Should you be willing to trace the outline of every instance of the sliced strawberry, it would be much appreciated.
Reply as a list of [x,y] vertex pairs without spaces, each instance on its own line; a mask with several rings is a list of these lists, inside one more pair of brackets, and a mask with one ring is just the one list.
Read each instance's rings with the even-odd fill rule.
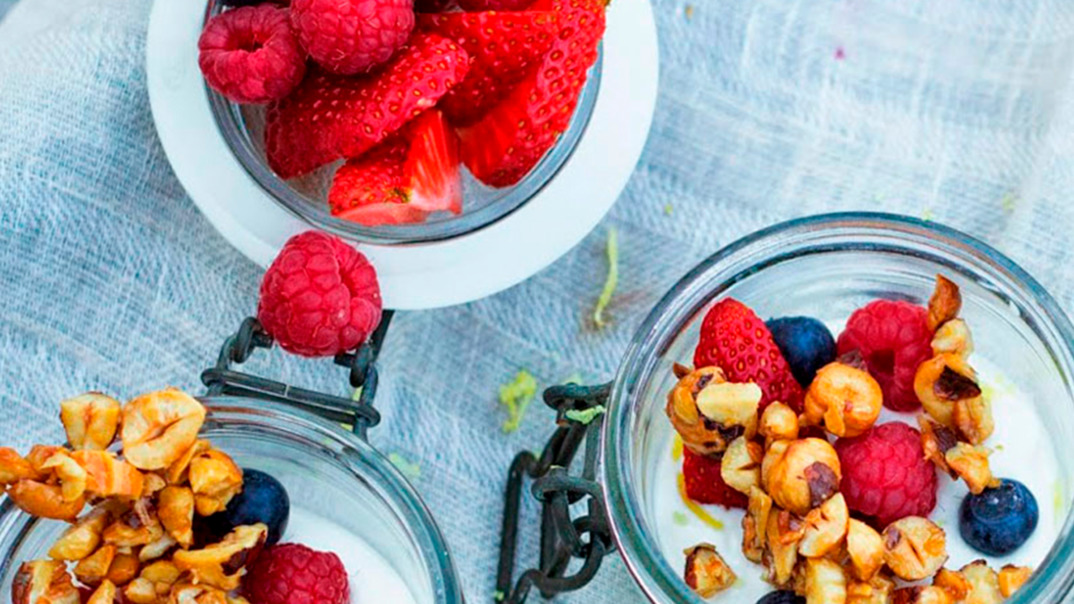
[[558,31],[556,13],[548,11],[506,12],[492,12],[459,13],[420,15],[418,19],[418,30],[434,32],[459,43],[469,55],[470,67],[466,77],[443,98],[439,105],[455,126],[466,126],[475,122],[507,96],[513,88],[536,68],[551,47]]
[[747,508],[748,498],[744,494],[732,488],[725,483],[722,477],[721,466],[721,459],[697,454],[688,449],[684,449],[682,465],[687,496],[695,502],[707,504],[718,504],[726,508],[739,508],[743,509]]
[[558,36],[540,66],[530,74],[500,103],[475,124],[460,130],[463,162],[478,179],[491,186],[502,187],[514,185],[531,171],[567,128],[574,113],[589,70],[598,57],[598,46],[605,28],[605,0],[538,0],[531,8],[535,10],[550,10],[557,15]]
[[462,199],[456,138],[442,114],[436,110],[430,110],[412,122],[403,132],[392,137],[363,156],[349,161],[338,170],[329,193],[329,204],[333,215],[368,226],[422,222],[430,212],[441,211],[461,212]]
[[265,137],[266,153],[270,167],[282,178],[295,177],[342,158],[359,156],[402,128],[406,123],[432,106],[453,86],[463,79],[468,68],[467,54],[458,43],[435,34],[418,34],[384,68],[372,75],[360,77],[335,76],[319,70],[312,71],[293,93],[268,107]]
[[460,214],[462,210],[462,192],[459,168],[458,137],[440,110],[429,110],[408,126],[407,131],[410,147],[404,171],[407,179],[410,193],[410,203],[415,207],[428,212],[445,211]]

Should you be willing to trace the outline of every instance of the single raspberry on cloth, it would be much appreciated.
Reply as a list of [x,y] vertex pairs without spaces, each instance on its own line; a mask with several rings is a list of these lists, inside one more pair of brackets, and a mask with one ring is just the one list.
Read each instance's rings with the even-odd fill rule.
[[353,349],[360,345],[378,325],[382,312],[382,303],[376,273],[373,267],[361,253],[339,239],[319,232],[310,231],[292,237],[285,245],[266,273],[261,285],[258,318],[265,329],[286,351],[305,356],[330,356]]
[[694,355],[695,367],[718,366],[725,372],[729,381],[739,383],[754,382],[761,388],[763,395],[760,408],[764,409],[770,402],[783,402],[799,413],[803,410],[803,392],[765,323],[747,306],[732,298],[726,298],[717,303],[707,314],[702,325],[700,339]]
[[243,593],[254,604],[346,604],[350,597],[349,579],[345,568],[335,553],[319,552],[300,544],[282,544],[267,548],[260,554],[243,581]]
[[843,475],[840,488],[850,510],[875,521],[876,526],[883,527],[901,518],[913,515],[927,517],[936,504],[937,479],[934,466],[924,458],[920,434],[915,428],[900,422],[892,422],[877,426],[859,437],[838,439],[834,445],[840,459]]
[[198,43],[200,68],[208,85],[230,100],[239,103],[265,103],[284,98],[301,82],[306,70],[306,59],[291,28],[288,10],[268,4],[231,9],[210,19],[203,30]]
[[735,508],[746,509],[748,505],[748,500],[747,496],[727,485],[722,478],[721,469],[721,459],[697,454],[688,449],[683,450],[683,470],[686,494],[691,500],[705,504],[717,504],[727,508]]
[[388,61],[397,50],[405,44],[414,27],[415,19],[413,0],[291,0],[291,19],[299,39],[314,61],[329,72],[344,75],[364,73]]
[[837,342],[838,355],[859,351],[863,358],[868,372],[877,380],[884,394],[883,405],[895,411],[912,411],[918,409],[920,405],[913,388],[914,377],[920,364],[932,356],[931,343],[932,333],[928,328],[928,314],[925,308],[902,301],[876,300],[859,309],[852,314]]

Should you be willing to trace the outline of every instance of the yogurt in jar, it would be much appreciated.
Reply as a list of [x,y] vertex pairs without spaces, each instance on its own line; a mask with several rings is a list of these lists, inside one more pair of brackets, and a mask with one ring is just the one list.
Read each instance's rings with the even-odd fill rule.
[[[1040,514],[1036,531],[1021,548],[1004,557],[985,556],[962,541],[958,527],[959,506],[968,492],[965,483],[938,472],[937,506],[928,517],[945,530],[949,558],[945,568],[957,569],[975,560],[985,559],[993,569],[1012,564],[1036,568],[1043,561],[1058,535],[1068,510],[1067,486],[1062,482],[1057,447],[1029,397],[1004,377],[997,367],[976,354],[972,360],[986,396],[991,398],[995,432],[983,445],[993,451],[989,459],[994,476],[1013,478],[1025,484],[1037,500]],[[669,435],[656,458],[649,462],[653,478],[648,497],[661,550],[671,566],[681,573],[685,562],[683,550],[703,542],[712,543],[738,577],[738,581],[726,591],[714,596],[714,600],[753,602],[776,588],[762,580],[763,567],[746,559],[742,553],[742,510],[729,510],[717,505],[688,504],[680,494],[678,482],[681,471],[681,458],[675,444],[675,430],[669,430]],[[917,428],[916,413],[897,413],[884,409],[876,425],[899,420]]]

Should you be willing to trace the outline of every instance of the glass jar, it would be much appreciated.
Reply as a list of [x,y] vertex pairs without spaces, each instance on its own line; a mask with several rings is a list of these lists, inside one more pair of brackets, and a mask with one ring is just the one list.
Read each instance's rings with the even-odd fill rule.
[[[462,236],[490,225],[508,216],[538,194],[559,171],[570,157],[585,131],[596,102],[601,79],[602,54],[590,71],[569,126],[553,147],[529,174],[513,186],[505,188],[486,187],[463,169],[463,213],[457,216],[446,212],[435,213],[422,223],[396,225],[366,226],[332,216],[326,200],[337,163],[321,168],[308,175],[286,181],[277,176],[268,166],[264,146],[265,107],[232,103],[211,89],[207,89],[213,116],[228,147],[251,178],[280,206],[316,228],[359,243],[385,245],[435,242]],[[218,0],[209,0],[207,18],[224,11],[225,6]]]
[[[972,327],[977,354],[986,354],[1030,400],[1054,443],[1074,442],[1074,328],[1057,304],[1031,276],[996,250],[968,236],[933,223],[883,214],[851,213],[806,218],[768,228],[723,249],[691,271],[666,294],[637,331],[612,385],[601,444],[602,466],[599,474],[614,539],[631,573],[652,602],[702,602],[683,582],[681,562],[671,563],[664,554],[652,497],[658,459],[670,454],[673,430],[664,413],[667,392],[674,384],[672,363],[691,363],[704,313],[716,300],[731,296],[754,308],[760,316],[808,315],[839,325],[855,309],[876,298],[901,299],[924,305],[932,291],[936,274],[942,272],[960,284],[964,301],[962,315]],[[1008,601],[1014,603],[1049,603],[1065,601],[1074,583],[1074,531],[1070,519],[1070,485],[1074,483],[1074,458],[1060,456],[1056,487],[1057,533],[1055,543],[1031,580]],[[1053,493],[1036,494],[1042,506],[1052,504]]]
[[[234,384],[229,391],[262,392],[262,397],[214,395],[199,398],[209,411],[200,436],[230,455],[241,467],[262,470],[281,481],[291,496],[293,529],[300,514],[307,526],[317,526],[307,521],[313,517],[329,522],[325,526],[344,531],[366,545],[402,579],[414,602],[421,604],[462,604],[464,600],[448,547],[432,516],[413,487],[390,461],[359,436],[339,425],[346,415],[329,407],[336,399],[232,371],[230,362],[236,359],[230,346],[242,338],[241,333],[227,342],[217,369],[205,373]],[[47,558],[47,551],[68,525],[57,521],[36,519],[16,508],[8,497],[0,498],[0,599],[8,599],[15,574],[23,561]],[[357,577],[354,591],[362,595],[362,569],[347,567],[351,575]],[[297,404],[268,399],[298,394],[306,398]],[[335,542],[330,535],[317,535],[318,542]],[[365,390],[375,390],[375,377]],[[374,336],[379,346],[383,330]],[[308,409],[322,409],[316,415]],[[254,323],[248,319],[244,330]]]

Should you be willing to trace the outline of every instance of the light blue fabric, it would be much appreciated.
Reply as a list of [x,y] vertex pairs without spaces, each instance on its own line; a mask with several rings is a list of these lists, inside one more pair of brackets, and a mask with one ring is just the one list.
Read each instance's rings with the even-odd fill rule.
[[[638,170],[605,224],[554,266],[499,296],[452,309],[399,315],[384,348],[380,405],[386,420],[371,435],[376,445],[421,464],[418,485],[449,539],[470,602],[491,597],[504,472],[517,450],[539,448],[552,428],[552,413],[536,403],[517,434],[503,436],[496,387],[525,366],[546,386],[577,372],[592,381],[610,379],[635,327],[662,293],[694,263],[741,235],[783,219],[823,211],[878,208],[934,218],[983,237],[1024,265],[1069,308],[1074,300],[1070,238],[1074,184],[1074,2],[992,1],[764,0],[755,2],[655,0],[662,54],[661,96],[651,138]],[[255,307],[260,270],[235,252],[199,214],[176,181],[153,131],[142,68],[149,0],[22,0],[0,26],[0,442],[21,446],[60,439],[56,401],[91,387],[126,396],[169,384],[200,391],[198,376],[226,337]],[[589,328],[588,317],[603,281],[605,231],[620,229],[621,283],[609,311],[613,324],[601,332]],[[251,367],[293,383],[344,393],[344,377],[330,365],[276,357]],[[563,602],[643,602],[617,557],[611,556],[594,585]]]

